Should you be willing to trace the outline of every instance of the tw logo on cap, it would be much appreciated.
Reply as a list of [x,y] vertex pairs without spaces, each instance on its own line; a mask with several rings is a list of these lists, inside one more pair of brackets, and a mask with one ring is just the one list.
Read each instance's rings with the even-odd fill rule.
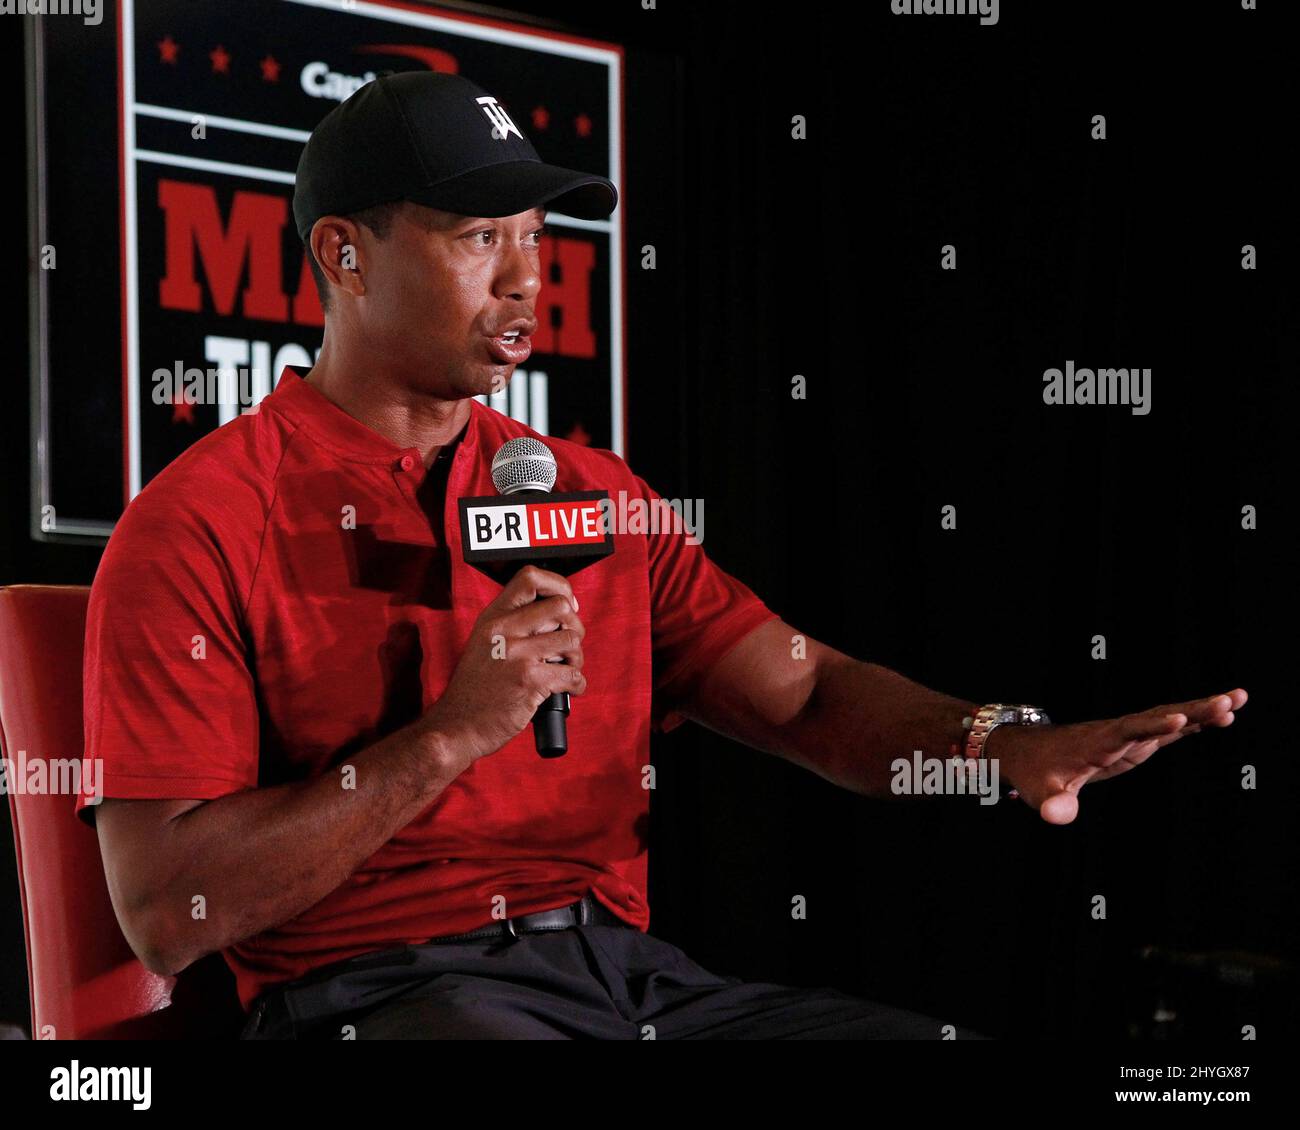
[[493,125],[492,136],[496,139],[505,140],[512,131],[522,142],[523,136],[514,123],[504,108],[498,104],[495,98],[491,96],[484,96],[476,99]]

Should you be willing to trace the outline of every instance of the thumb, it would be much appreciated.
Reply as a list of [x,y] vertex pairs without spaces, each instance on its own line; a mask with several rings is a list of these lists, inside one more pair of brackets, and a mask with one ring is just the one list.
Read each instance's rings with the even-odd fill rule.
[[1063,825],[1070,823],[1076,818],[1078,811],[1078,802],[1076,794],[1067,791],[1058,791],[1049,796],[1041,805],[1039,811],[1043,820],[1051,824]]

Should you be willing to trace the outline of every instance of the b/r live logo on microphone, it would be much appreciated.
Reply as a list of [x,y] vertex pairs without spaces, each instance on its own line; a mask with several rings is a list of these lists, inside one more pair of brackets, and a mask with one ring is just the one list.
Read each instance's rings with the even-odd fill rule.
[[523,558],[579,557],[586,558],[603,557],[613,552],[612,530],[606,516],[610,505],[609,492],[601,490],[558,493],[535,492],[535,500],[520,494],[459,499],[464,560],[472,564]]

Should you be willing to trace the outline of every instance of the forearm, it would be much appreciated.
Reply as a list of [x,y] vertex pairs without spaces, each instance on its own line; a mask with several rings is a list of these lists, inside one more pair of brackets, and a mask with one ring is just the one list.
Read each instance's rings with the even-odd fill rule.
[[786,727],[783,755],[850,791],[879,798],[890,798],[891,763],[898,758],[910,758],[916,749],[926,757],[946,758],[963,751],[967,734],[962,725],[963,718],[974,713],[981,704],[933,691],[879,664],[850,660],[824,665],[801,714]]
[[[206,955],[291,920],[338,888],[358,867],[435,800],[462,768],[427,727],[417,724],[398,731],[350,757],[343,764],[355,769],[355,781],[345,782],[341,766],[306,781],[243,791],[197,806],[168,823],[167,858],[176,862],[147,907],[147,935],[171,973]],[[196,914],[197,897],[202,896],[203,917]]]

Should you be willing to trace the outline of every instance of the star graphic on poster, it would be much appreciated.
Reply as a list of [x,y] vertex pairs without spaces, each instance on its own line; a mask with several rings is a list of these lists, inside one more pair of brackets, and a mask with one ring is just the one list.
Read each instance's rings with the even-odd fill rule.
[[160,41],[157,44],[160,54],[160,60],[165,63],[172,64],[176,63],[179,50],[179,46],[169,34]]
[[585,137],[589,136],[592,130],[592,122],[589,116],[584,113],[577,116],[574,120],[574,127],[579,137]]
[[531,111],[531,117],[533,128],[537,130],[547,130],[549,122],[549,113],[544,107],[538,106]]
[[267,57],[260,61],[259,65],[261,69],[263,80],[267,82],[278,82],[281,68],[281,64],[268,53]]
[[592,437],[585,429],[580,421],[577,421],[564,438],[569,441],[584,446],[590,446]]
[[175,394],[170,401],[173,407],[172,423],[186,422],[192,425],[196,423],[193,404],[186,402],[182,394]]
[[209,55],[212,65],[213,73],[229,73],[229,66],[231,57],[222,45],[218,45]]

